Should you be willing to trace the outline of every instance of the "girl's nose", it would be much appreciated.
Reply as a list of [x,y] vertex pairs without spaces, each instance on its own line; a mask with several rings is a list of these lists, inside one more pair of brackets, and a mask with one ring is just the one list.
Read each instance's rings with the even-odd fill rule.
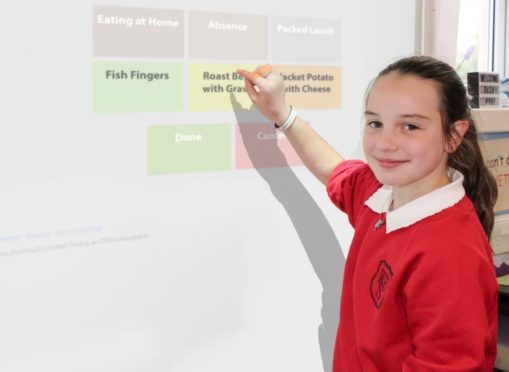
[[385,128],[381,130],[377,139],[377,146],[379,150],[386,151],[394,151],[398,149],[399,148],[398,143],[398,141],[396,133]]

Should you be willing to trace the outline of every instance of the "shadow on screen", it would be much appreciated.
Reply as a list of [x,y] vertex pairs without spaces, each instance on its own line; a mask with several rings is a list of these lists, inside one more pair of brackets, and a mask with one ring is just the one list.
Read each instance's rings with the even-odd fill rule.
[[[338,241],[327,219],[317,204],[289,166],[285,156],[277,145],[277,134],[273,125],[267,124],[267,120],[255,109],[243,109],[233,93],[229,95],[241,136],[251,162],[258,173],[268,184],[273,195],[281,203],[291,220],[313,268],[322,285],[322,305],[321,314],[322,322],[318,329],[318,336],[324,371],[328,372],[332,370],[332,358],[339,313],[339,301],[341,293],[341,283],[345,261]],[[259,146],[258,135],[260,124],[264,125],[264,137],[263,146]]]

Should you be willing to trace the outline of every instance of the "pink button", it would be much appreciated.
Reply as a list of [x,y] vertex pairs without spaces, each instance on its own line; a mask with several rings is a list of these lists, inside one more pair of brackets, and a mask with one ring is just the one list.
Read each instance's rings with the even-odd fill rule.
[[304,165],[283,133],[277,132],[273,126],[267,123],[261,124],[242,123],[236,126],[236,162],[235,169],[266,168],[299,166]]

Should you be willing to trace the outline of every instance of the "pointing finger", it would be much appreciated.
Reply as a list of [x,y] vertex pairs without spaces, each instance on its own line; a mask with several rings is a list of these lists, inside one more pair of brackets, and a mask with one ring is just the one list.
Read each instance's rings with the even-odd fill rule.
[[270,73],[272,73],[272,67],[270,64],[267,64],[259,66],[255,69],[255,73],[257,73],[261,76],[265,78],[267,78]]
[[246,91],[253,103],[256,103],[258,98],[259,93],[256,90],[253,83],[249,79],[245,79],[245,85]]
[[269,75],[272,70],[271,65],[264,65],[258,67],[253,71],[249,71],[242,69],[238,69],[237,72],[243,77],[248,80],[253,84],[261,88],[266,85],[265,77]]

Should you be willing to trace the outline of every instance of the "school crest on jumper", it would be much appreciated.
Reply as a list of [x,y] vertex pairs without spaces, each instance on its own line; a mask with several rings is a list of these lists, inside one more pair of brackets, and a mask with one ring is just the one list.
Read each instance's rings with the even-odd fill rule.
[[389,264],[384,260],[380,260],[378,268],[371,280],[370,286],[370,290],[371,296],[376,307],[378,309],[382,306],[386,289],[388,288],[391,277],[392,278],[393,274],[392,270]]

